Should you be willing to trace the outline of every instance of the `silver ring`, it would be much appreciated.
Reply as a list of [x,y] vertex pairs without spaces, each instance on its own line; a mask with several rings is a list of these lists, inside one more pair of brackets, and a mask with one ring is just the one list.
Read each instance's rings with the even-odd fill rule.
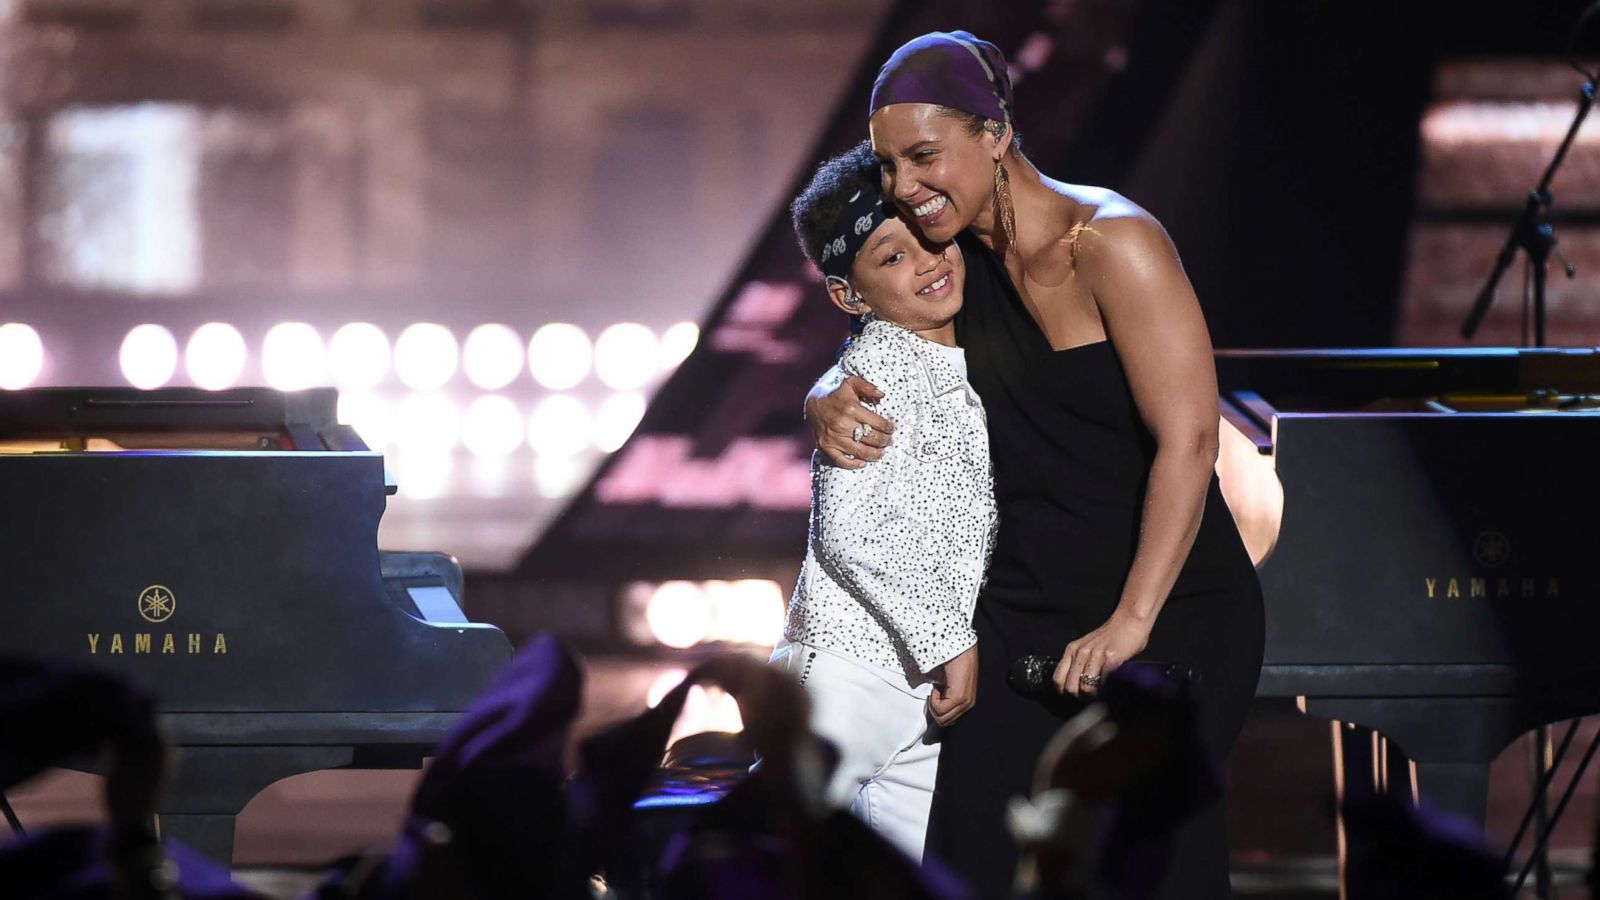
[[1085,685],[1091,687],[1097,686],[1101,680],[1101,675],[1084,673],[1080,675],[1080,681]]
[[854,454],[848,453],[843,454],[843,458],[847,460],[854,460],[857,458]]
[[874,429],[870,424],[864,423],[860,423],[855,426],[852,432],[853,439],[858,443],[863,441],[865,437],[871,434]]

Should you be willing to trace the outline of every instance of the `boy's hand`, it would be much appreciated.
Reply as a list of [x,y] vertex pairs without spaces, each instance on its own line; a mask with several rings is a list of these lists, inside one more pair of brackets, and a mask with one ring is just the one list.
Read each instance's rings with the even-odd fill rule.
[[978,657],[978,648],[975,644],[939,667],[938,682],[929,698],[928,709],[935,721],[942,726],[948,726],[973,707],[976,698]]

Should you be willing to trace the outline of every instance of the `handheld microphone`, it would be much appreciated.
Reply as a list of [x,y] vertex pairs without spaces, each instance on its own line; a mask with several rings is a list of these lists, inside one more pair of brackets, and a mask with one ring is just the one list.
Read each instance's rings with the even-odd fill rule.
[[[1051,679],[1059,661],[1058,657],[1042,654],[1034,654],[1015,659],[1008,672],[1007,679],[1008,685],[1020,695],[1031,698],[1044,698],[1058,695]],[[1145,660],[1135,660],[1122,665],[1151,668],[1185,686],[1192,686],[1201,683],[1201,669],[1190,664]]]

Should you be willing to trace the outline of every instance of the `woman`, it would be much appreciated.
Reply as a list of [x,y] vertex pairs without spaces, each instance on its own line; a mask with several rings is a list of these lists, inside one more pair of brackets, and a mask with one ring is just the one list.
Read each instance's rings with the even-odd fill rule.
[[[1037,653],[1059,657],[1053,681],[1067,695],[1091,694],[1102,675],[1134,657],[1190,664],[1202,673],[1196,697],[1209,750],[1223,759],[1240,731],[1259,676],[1263,633],[1260,585],[1214,478],[1219,419],[1212,349],[1199,305],[1166,233],[1149,214],[1110,190],[1060,183],[1041,174],[1016,148],[1005,62],[997,48],[964,32],[927,34],[901,47],[885,64],[874,87],[869,128],[888,194],[930,241],[956,240],[968,263],[965,305],[956,320],[958,341],[968,354],[969,377],[987,409],[1001,523],[988,580],[977,609],[979,676],[974,709],[946,732],[928,848],[953,863],[985,897],[1004,896],[1017,855],[1003,825],[1007,797],[1026,793],[1034,761],[1060,723],[1045,706],[1007,690],[1004,678],[1012,660]],[[893,425],[860,405],[879,398],[877,387],[852,378],[828,395],[821,384],[806,406],[820,449],[842,467],[868,465],[887,445]],[[1157,895],[1190,898],[1228,896],[1226,831],[1221,801],[1179,826]]]

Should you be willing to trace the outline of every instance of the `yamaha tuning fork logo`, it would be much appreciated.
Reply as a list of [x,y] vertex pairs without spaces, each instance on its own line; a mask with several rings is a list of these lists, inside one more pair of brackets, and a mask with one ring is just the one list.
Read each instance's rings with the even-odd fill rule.
[[1485,531],[1476,538],[1473,547],[1474,557],[1479,564],[1488,568],[1496,568],[1504,564],[1510,559],[1511,551],[1510,543],[1502,533],[1495,531]]
[[139,615],[147,621],[158,624],[170,618],[175,611],[175,598],[171,590],[161,585],[151,585],[143,590],[138,597],[137,603]]

